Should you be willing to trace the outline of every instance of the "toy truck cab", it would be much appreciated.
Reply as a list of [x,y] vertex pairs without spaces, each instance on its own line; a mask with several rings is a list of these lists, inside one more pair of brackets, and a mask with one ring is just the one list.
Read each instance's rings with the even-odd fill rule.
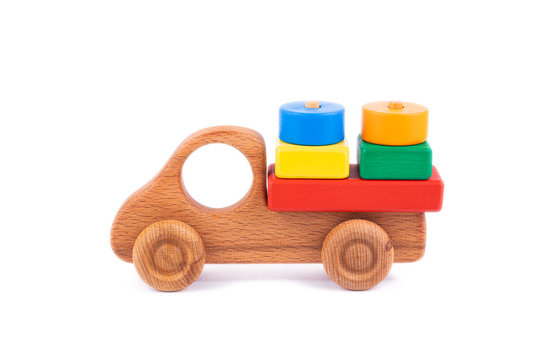
[[[116,255],[123,260],[134,263],[139,274],[146,283],[159,290],[174,291],[187,287],[199,276],[205,263],[322,263],[330,278],[345,288],[357,290],[370,288],[386,278],[393,262],[411,262],[420,259],[424,252],[426,237],[424,212],[284,211],[273,211],[268,208],[266,151],[263,137],[255,131],[243,127],[219,126],[198,131],[183,141],[163,168],[151,181],[128,198],[118,211],[111,230],[111,245]],[[248,193],[237,203],[225,208],[216,209],[203,206],[190,197],[182,183],[182,168],[187,158],[198,148],[211,143],[224,143],[237,149],[249,160],[253,173],[253,183]]]

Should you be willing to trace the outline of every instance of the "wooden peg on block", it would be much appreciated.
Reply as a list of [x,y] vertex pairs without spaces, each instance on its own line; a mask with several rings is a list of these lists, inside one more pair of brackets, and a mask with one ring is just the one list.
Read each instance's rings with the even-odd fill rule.
[[320,104],[319,101],[306,101],[305,103],[305,107],[309,109],[316,109],[320,108]]

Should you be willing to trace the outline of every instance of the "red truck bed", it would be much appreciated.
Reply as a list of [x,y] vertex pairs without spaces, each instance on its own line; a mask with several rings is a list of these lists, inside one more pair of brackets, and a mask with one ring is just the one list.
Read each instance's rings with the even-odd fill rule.
[[432,175],[428,180],[367,180],[359,178],[358,165],[350,164],[350,174],[348,178],[339,180],[313,179],[282,179],[275,176],[275,167],[272,163],[268,169],[268,209],[275,211],[328,211],[351,212],[428,212],[439,211],[442,207],[444,184],[435,166]]

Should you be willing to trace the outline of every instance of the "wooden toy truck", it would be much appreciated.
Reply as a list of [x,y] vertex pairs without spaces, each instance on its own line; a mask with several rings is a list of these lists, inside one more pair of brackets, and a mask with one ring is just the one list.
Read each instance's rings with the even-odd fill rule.
[[[347,289],[360,290],[371,288],[386,278],[393,262],[413,262],[423,257],[426,239],[425,212],[360,212],[338,211],[273,211],[268,208],[266,151],[263,137],[255,131],[245,128],[229,126],[207,128],[194,133],[181,144],[161,171],[147,184],[127,199],[117,214],[111,230],[111,244],[116,255],[124,261],[133,262],[141,278],[153,288],[164,291],[177,291],[190,285],[200,274],[205,263],[322,263],[330,278]],[[223,143],[234,147],[246,156],[253,170],[253,184],[245,197],[232,206],[216,209],[203,206],[190,197],[182,183],[182,169],[186,160],[197,148],[212,143]],[[430,183],[433,189],[427,192],[427,198],[437,197],[435,207],[425,211],[436,211],[442,201],[442,183],[437,173]],[[413,190],[413,182],[403,188],[403,194]],[[325,180],[344,185],[346,180]]]

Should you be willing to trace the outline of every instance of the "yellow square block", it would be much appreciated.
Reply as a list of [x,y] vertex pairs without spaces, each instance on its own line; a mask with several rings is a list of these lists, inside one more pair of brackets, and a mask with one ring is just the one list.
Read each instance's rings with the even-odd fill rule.
[[349,149],[346,140],[336,144],[320,146],[309,146],[297,145],[284,142],[278,139],[276,150],[276,158],[275,173],[277,177],[282,178],[334,179],[340,179],[349,177]]

